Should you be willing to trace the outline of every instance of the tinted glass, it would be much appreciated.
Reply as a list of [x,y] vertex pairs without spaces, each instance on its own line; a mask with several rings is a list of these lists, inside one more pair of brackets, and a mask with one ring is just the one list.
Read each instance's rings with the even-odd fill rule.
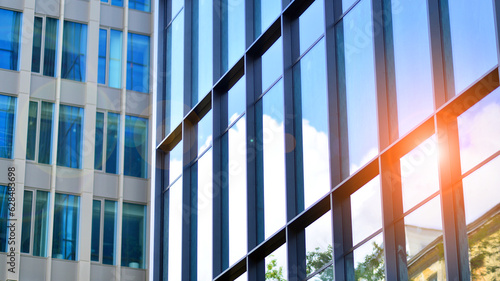
[[222,11],[221,15],[222,27],[221,33],[222,39],[221,51],[222,65],[222,72],[225,72],[229,69],[240,59],[244,52],[245,48],[245,1],[221,1],[220,5]]
[[36,102],[30,101],[29,105],[28,128],[27,136],[27,140],[26,159],[29,160],[35,160],[36,138],[37,123],[38,107],[38,102]]
[[146,224],[146,207],[147,206],[123,202],[122,232],[122,242],[121,246],[122,250],[121,255],[121,266],[124,266],[134,268],[145,268],[145,258]]
[[30,253],[30,244],[31,228],[32,214],[33,192],[24,190],[24,194],[22,214],[22,222],[21,245],[21,253]]
[[18,71],[19,67],[20,39],[21,29],[21,23],[22,13],[1,9],[0,10],[0,17],[2,20],[2,27],[0,30],[0,68]]
[[166,233],[168,234],[168,256],[168,280],[181,280],[182,242],[182,233],[183,219],[182,213],[183,209],[182,202],[182,178],[171,186],[168,192],[168,217],[168,229]]
[[239,116],[241,116],[245,112],[246,108],[246,90],[245,92],[246,82],[244,75],[228,92],[227,96],[228,98],[228,126],[237,120]]
[[213,116],[212,111],[210,111],[199,121],[198,126],[198,154],[199,154],[203,153],[206,149],[212,145],[213,133],[212,134],[213,120]]
[[14,120],[15,114],[16,98],[8,96],[0,95],[0,120],[2,120],[0,123],[0,158],[12,158],[12,153],[14,137]]
[[110,31],[110,35],[109,66],[108,74],[109,80],[109,87],[120,88],[122,87],[121,83],[122,83],[121,77],[122,67],[122,31],[115,30],[111,29]]
[[49,209],[49,193],[44,191],[36,191],[35,216],[34,230],[33,241],[33,255],[36,256],[47,257],[47,239],[48,231]]
[[129,7],[130,9],[134,9],[146,12],[150,12],[151,8],[150,0],[129,0]]
[[117,202],[115,201],[104,200],[104,215],[103,238],[103,255],[102,260],[103,264],[116,265],[115,256],[116,244],[115,246],[116,234]]
[[131,116],[125,116],[125,141],[124,164],[124,175],[146,178],[147,174],[147,169],[148,153],[147,149],[148,133],[148,120],[143,118]]
[[91,244],[91,261],[99,261],[100,249],[100,233],[101,227],[100,229],[101,221],[101,201],[99,200],[93,200],[92,217],[92,221]]
[[50,76],[54,77],[56,72],[57,39],[58,21],[57,19],[50,18],[46,17],[45,41],[43,75]]
[[33,38],[32,56],[32,60],[31,71],[34,72],[40,72],[41,55],[42,41],[42,34],[43,18],[39,17],[35,17],[34,21]]
[[282,40],[280,37],[262,56],[262,85],[261,90],[264,92],[282,75],[283,71],[283,49]]
[[380,181],[379,176],[377,176],[350,196],[351,204],[352,232],[354,246],[370,235],[382,228],[381,194],[380,193]]
[[212,247],[213,239],[212,235],[213,231],[213,216],[212,212],[213,208],[213,196],[212,192],[213,188],[212,179],[212,151],[210,148],[198,161],[197,206],[198,215],[197,218],[198,222],[197,245],[197,269],[198,281],[205,281],[212,280]]
[[64,105],[60,105],[58,140],[57,161],[57,165],[73,168],[81,168],[82,137],[83,108]]
[[78,256],[77,249],[78,251],[78,247],[79,215],[79,196],[56,193],[55,198],[54,221],[53,241],[52,248],[52,254],[53,258],[60,259],[76,260]]
[[102,170],[103,152],[104,143],[103,145],[104,137],[104,113],[100,112],[96,112],[96,122],[95,143],[95,158],[94,169],[98,170]]
[[[306,266],[307,276],[321,269],[329,263],[333,261],[332,232],[332,219],[331,212],[328,212],[314,222],[305,229],[306,241]],[[316,275],[319,280],[333,280],[333,267]]]
[[127,78],[126,89],[146,93],[149,93],[149,80],[150,40],[149,36],[130,33],[128,33],[127,62]]
[[78,23],[65,21],[63,30],[63,47],[62,56],[61,77],[67,79],[85,82],[86,80],[86,58],[87,36],[87,25]]
[[107,43],[107,30],[105,29],[100,29],[99,32],[99,37],[98,58],[98,83],[102,84],[106,84],[106,73]]
[[213,56],[212,30],[213,20],[212,9],[213,1],[211,0],[197,0],[193,2],[193,54],[192,86],[193,98],[192,106],[198,103],[211,89],[213,76],[213,66],[212,62]]
[[3,185],[0,185],[0,207],[2,208],[0,211],[0,252],[7,252],[7,245],[8,238],[10,234],[10,230],[8,227],[8,220],[9,216],[8,211],[9,205],[8,200],[9,196],[8,187]]
[[268,28],[276,19],[279,15],[281,11],[281,0],[255,0],[254,3],[254,15],[255,31],[254,29],[255,37],[256,38]]
[[119,140],[120,114],[108,112],[107,125],[106,153],[106,172],[111,173],[118,174],[119,156],[118,157],[119,150]]
[[[324,27],[325,23],[324,18],[324,0],[315,0],[308,8],[299,18],[299,40],[300,54],[304,53],[324,32]],[[325,53],[321,54],[324,58]]]
[[51,164],[51,152],[53,120],[54,104],[52,103],[42,101],[41,104],[40,126],[39,147],[38,163]]

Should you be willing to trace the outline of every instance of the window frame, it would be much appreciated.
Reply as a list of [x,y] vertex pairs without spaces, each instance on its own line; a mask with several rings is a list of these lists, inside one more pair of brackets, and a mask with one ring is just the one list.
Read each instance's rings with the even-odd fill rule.
[[[150,131],[150,124],[151,120],[149,118],[137,115],[125,114],[124,134],[124,138],[123,142],[124,148],[123,161],[119,164],[123,166],[123,175],[128,177],[132,177],[142,179],[149,179],[149,170],[152,168],[148,166],[150,154],[149,147],[149,140],[151,132]],[[145,147],[146,156],[143,161],[144,165],[143,169],[144,175],[143,177],[139,176],[130,175],[126,173],[126,168],[127,162],[126,164],[127,144],[126,140],[127,138],[127,116],[133,119],[136,118],[140,119],[133,122],[141,121],[141,122],[145,121],[145,125],[146,135],[144,144],[146,148]],[[133,131],[132,134],[136,134]]]
[[108,114],[110,113],[119,115],[118,123],[117,140],[117,147],[118,151],[122,142],[120,142],[121,114],[118,112],[114,112],[106,110],[96,110],[96,114],[100,113],[104,114],[103,127],[102,146],[102,150],[101,169],[96,169],[95,166],[96,156],[94,151],[94,170],[102,172],[108,174],[119,175],[120,159],[119,151],[117,157],[118,158],[117,163],[117,169],[116,173],[111,173],[106,171],[107,149],[108,133],[107,135],[108,125]]
[[[51,165],[52,161],[52,151],[53,147],[54,139],[53,137],[55,120],[54,119],[55,109],[55,105],[54,103],[50,101],[40,100],[31,100],[30,98],[29,103],[34,102],[38,103],[37,104],[36,126],[35,139],[35,153],[34,158],[33,160],[26,158],[26,161],[33,163],[36,163],[44,165]],[[40,135],[42,107],[43,102],[52,104],[53,107],[51,125],[51,131],[50,138],[51,136],[50,151],[49,157],[50,155],[49,164],[39,162],[39,153]]]
[[[85,139],[85,107],[67,104],[62,104],[62,102],[59,106],[59,115],[57,116],[58,120],[58,127],[57,136],[58,140],[57,145],[57,150],[55,162],[56,162],[56,166],[69,168],[76,169],[83,169],[83,148],[84,144],[83,143]],[[81,109],[81,114],[79,117],[81,118],[80,127],[80,135],[81,133],[80,140],[79,155],[78,162],[75,168],[67,165],[59,164],[59,149],[62,143],[59,137],[59,133],[61,129],[61,122],[67,122],[67,120],[61,121],[61,106],[65,106],[75,108]],[[64,155],[61,156],[64,157]],[[71,165],[71,159],[70,162]]]
[[[37,256],[33,255],[34,251],[33,246],[34,248],[34,242],[36,214],[36,209],[37,197],[38,191],[42,191],[47,192],[48,196],[48,200],[47,204],[49,208],[47,212],[47,221],[53,215],[50,211],[50,191],[37,189],[29,187],[25,187],[24,191],[32,192],[31,220],[30,221],[29,252],[27,253],[21,251],[22,244],[19,247],[21,255],[29,255],[35,257],[47,258],[48,254],[47,253],[48,249],[49,251],[48,244],[49,239],[48,234],[48,222],[47,223],[45,247],[46,246],[45,252],[45,256]],[[22,218],[25,214],[22,214],[21,219],[21,225],[22,223]],[[22,238],[20,242],[22,243]]]
[[[116,246],[121,248],[120,259],[120,266],[123,267],[135,269],[140,269],[145,270],[149,269],[149,262],[148,264],[149,256],[147,255],[148,249],[148,243],[149,231],[148,208],[148,204],[140,203],[139,202],[123,201],[122,206],[122,211],[120,219],[121,219],[122,225],[121,233],[119,235],[122,237],[120,245]],[[124,241],[123,237],[124,233],[123,228],[124,223],[123,223],[125,216],[124,217],[125,212],[123,212],[125,204],[139,206],[143,207],[144,211],[143,216],[144,214],[143,221],[144,225],[142,229],[144,237],[143,236],[142,254],[141,259],[142,257],[142,267],[140,263],[138,268],[131,267],[128,265],[123,265],[123,254],[124,256],[123,245]]]
[[[117,239],[118,235],[117,226],[119,218],[118,211],[118,206],[119,202],[117,201],[99,197],[93,197],[92,204],[95,200],[100,202],[99,225],[99,244],[98,261],[94,261],[91,256],[90,262],[96,264],[109,265],[116,266],[117,252]],[[104,236],[104,226],[105,220],[104,222],[105,210],[105,202],[107,201],[114,202],[116,207],[115,214],[115,229],[114,244],[115,242],[114,249],[114,260],[113,264],[104,264],[103,261]],[[91,236],[93,230],[91,228]]]
[[[42,20],[41,40],[40,45],[40,52],[39,71],[33,71],[33,60],[31,60],[31,72],[36,74],[48,77],[57,77],[57,71],[56,71],[58,63],[57,57],[58,49],[58,42],[61,38],[58,38],[59,32],[58,33],[60,22],[58,18],[49,17],[45,15],[35,14],[34,18],[41,18]],[[56,55],[54,59],[54,76],[44,75],[45,50],[46,40],[46,28],[47,18],[55,19],[57,22],[55,49]]]
[[[106,47],[104,77],[105,77],[105,83],[101,83],[97,82],[98,85],[116,89],[121,89],[123,84],[123,75],[122,71],[123,65],[123,53],[124,31],[119,29],[115,29],[108,27],[100,26],[98,31],[105,30],[106,32]],[[120,70],[119,77],[120,83],[119,87],[110,86],[110,72],[111,50],[111,31],[117,31],[121,33],[121,43],[120,66]],[[100,58],[99,53],[97,58]],[[97,69],[98,73],[99,73],[99,68]],[[99,40],[99,44],[101,43]]]

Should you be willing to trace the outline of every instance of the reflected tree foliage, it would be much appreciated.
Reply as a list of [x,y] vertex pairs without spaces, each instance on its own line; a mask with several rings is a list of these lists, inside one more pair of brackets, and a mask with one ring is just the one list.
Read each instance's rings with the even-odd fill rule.
[[355,271],[355,279],[358,280],[374,281],[379,280],[385,280],[384,259],[384,251],[381,245],[379,245],[375,242],[373,242],[373,248],[372,253],[366,256],[365,257],[363,262],[357,264]]

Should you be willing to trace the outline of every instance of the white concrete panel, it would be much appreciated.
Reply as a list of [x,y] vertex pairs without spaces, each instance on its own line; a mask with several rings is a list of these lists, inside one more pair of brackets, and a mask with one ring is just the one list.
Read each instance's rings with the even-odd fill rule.
[[100,109],[108,110],[117,112],[120,111],[121,97],[121,90],[119,89],[111,88],[104,86],[98,86],[97,97],[97,108]]
[[130,201],[147,204],[149,192],[148,194],[149,180],[133,177],[124,176],[123,199],[126,201]]
[[70,193],[79,194],[82,188],[82,181],[83,173],[81,169],[76,169],[64,167],[57,167],[56,192]]
[[116,29],[123,30],[123,16],[124,11],[122,7],[119,7],[103,3],[101,3],[100,20],[100,25],[110,27]]
[[127,91],[126,106],[126,113],[128,114],[135,115],[139,115],[143,117],[148,118],[149,117],[150,109],[149,98],[150,100],[150,95],[146,93],[142,93],[133,91]]
[[65,79],[61,79],[61,103],[66,104],[74,105],[78,106],[83,107],[85,103],[86,85],[85,83]]
[[31,88],[30,93],[31,97],[55,102],[56,88],[56,78],[52,77],[43,76],[38,74],[31,74]]
[[5,93],[16,95],[18,94],[19,86],[18,88],[19,82],[19,78],[20,74],[18,71],[14,71],[10,70],[0,69],[0,92]]
[[78,263],[74,261],[70,261],[57,259],[52,259],[52,267],[51,272],[52,274],[51,279],[52,281],[71,280],[78,280],[77,276],[78,268]]
[[129,9],[129,30],[130,32],[146,34],[150,35],[152,31],[151,24],[151,13],[136,10],[132,9]]
[[20,280],[41,281],[45,281],[46,270],[47,264],[46,258],[36,257],[25,255],[21,255],[20,262],[21,268],[24,268],[20,272]]
[[27,161],[26,164],[25,183],[25,187],[31,187],[43,189],[50,190],[51,170],[51,166],[49,165],[36,163]]
[[60,5],[60,0],[36,0],[35,5],[35,12],[39,14],[43,14],[48,15],[54,17],[59,17]]
[[80,22],[87,23],[89,19],[89,3],[88,1],[76,0],[65,0],[65,19]]
[[98,197],[102,197],[111,199],[118,200],[119,176],[112,174],[108,174],[101,172],[96,171],[94,174],[94,196]]

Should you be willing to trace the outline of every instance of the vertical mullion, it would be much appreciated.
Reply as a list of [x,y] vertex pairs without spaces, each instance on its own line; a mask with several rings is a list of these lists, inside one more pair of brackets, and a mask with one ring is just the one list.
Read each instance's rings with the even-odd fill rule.
[[444,98],[446,102],[455,96],[454,68],[453,67],[452,45],[451,38],[451,26],[450,20],[448,0],[433,1],[435,2],[439,2],[439,19],[441,35],[442,57],[442,62],[444,66],[444,82],[445,90],[441,93],[445,95],[440,99]]

